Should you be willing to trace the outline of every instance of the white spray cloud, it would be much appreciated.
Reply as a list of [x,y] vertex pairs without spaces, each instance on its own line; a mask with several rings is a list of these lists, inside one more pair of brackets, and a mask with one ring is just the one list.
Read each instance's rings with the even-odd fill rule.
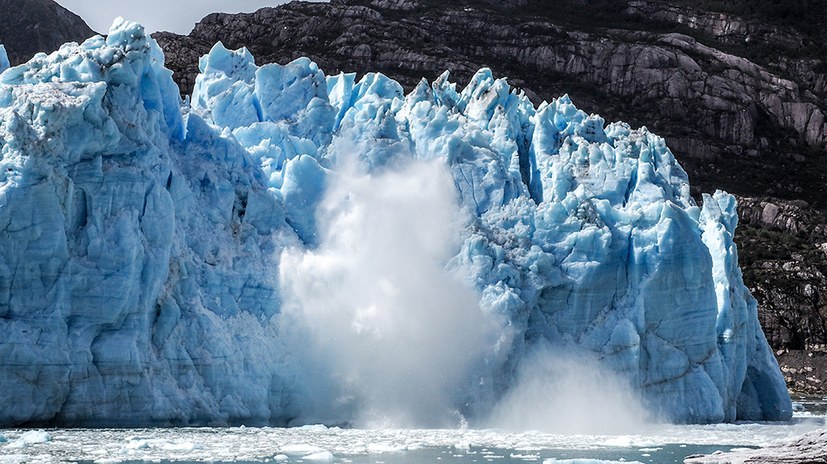
[[513,430],[534,430],[551,433],[568,434],[631,434],[640,432],[658,422],[644,407],[637,393],[630,387],[629,382],[605,367],[591,354],[553,349],[542,343],[522,360],[515,383],[497,404],[491,414],[489,421],[491,427]]
[[480,310],[478,295],[444,269],[446,264],[459,249],[462,214],[453,180],[442,162],[411,161],[404,166],[370,176],[348,167],[337,170],[319,209],[320,248],[312,251],[290,250],[282,255],[280,280],[286,301],[282,321],[305,373],[301,380],[308,398],[300,399],[307,409],[303,422],[351,421],[360,426],[442,427],[458,425],[457,403],[497,337],[499,330],[495,321]]

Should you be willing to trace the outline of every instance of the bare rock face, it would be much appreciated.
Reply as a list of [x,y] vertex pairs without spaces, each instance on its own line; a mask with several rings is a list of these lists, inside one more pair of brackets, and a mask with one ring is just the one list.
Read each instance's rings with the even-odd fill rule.
[[816,210],[803,201],[789,201],[763,197],[759,198],[739,198],[740,228],[736,238],[746,282],[752,293],[759,301],[759,316],[768,339],[774,347],[798,350],[807,349],[821,349],[827,339],[827,221],[823,211]]
[[756,464],[799,464],[803,463],[814,464],[827,463],[827,429],[822,429],[807,434],[788,443],[756,450],[748,449],[743,449],[727,453],[715,453],[704,456],[690,456],[684,462],[688,464],[743,464],[747,463]]
[[648,0],[630,0],[624,13],[633,16],[651,18],[682,25],[694,30],[698,30],[724,43],[737,44],[747,42],[759,42],[787,48],[795,48],[803,45],[804,39],[801,34],[789,29],[750,20],[735,15],[717,12],[706,11]]
[[776,355],[789,390],[796,393],[807,395],[820,396],[827,385],[827,353],[822,345],[818,350],[778,350]]
[[0,0],[0,9],[3,13],[0,17],[0,43],[4,44],[8,53],[11,64],[15,65],[28,60],[37,52],[51,52],[57,49],[66,42],[81,42],[95,33],[80,17],[51,0]]

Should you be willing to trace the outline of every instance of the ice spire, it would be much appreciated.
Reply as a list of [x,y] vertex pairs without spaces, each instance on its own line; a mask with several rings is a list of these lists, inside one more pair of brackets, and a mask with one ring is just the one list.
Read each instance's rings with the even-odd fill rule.
[[0,73],[1,73],[10,67],[10,63],[8,57],[4,44],[0,44]]

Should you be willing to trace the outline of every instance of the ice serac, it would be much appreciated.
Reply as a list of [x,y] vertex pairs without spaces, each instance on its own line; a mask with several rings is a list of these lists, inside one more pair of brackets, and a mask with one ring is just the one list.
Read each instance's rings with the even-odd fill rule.
[[[451,173],[465,217],[461,244],[445,267],[468,282],[480,296],[480,311],[505,319],[507,328],[458,398],[457,410],[480,419],[511,386],[524,356],[540,345],[589,353],[640,391],[647,404],[674,421],[705,422],[790,418],[791,406],[783,379],[758,325],[755,302],[743,284],[732,239],[737,222],[733,197],[721,192],[705,198],[702,209],[690,197],[687,177],[659,136],[580,112],[566,96],[535,108],[524,95],[482,69],[460,93],[445,74],[430,85],[424,81],[405,97],[401,85],[380,74],[326,76],[310,59],[258,67],[247,50],[230,51],[218,44],[203,58],[190,106],[183,105],[156,43],[136,24],[117,20],[107,38],[94,37],[0,74],[0,392],[0,424],[50,423],[71,425],[284,424],[315,420],[297,399],[302,397],[300,347],[283,342],[282,296],[278,278],[281,252],[287,248],[314,249],[320,242],[317,209],[335,170],[348,163],[367,173],[392,169],[407,160],[437,160]],[[324,418],[345,424],[352,417]]]
[[260,167],[251,165],[246,151],[192,113],[182,117],[180,97],[158,47],[138,24],[118,21],[106,39],[96,37],[35,59],[0,75],[0,111],[2,148],[0,292],[0,381],[3,424],[46,422],[87,425],[267,422],[281,395],[277,365],[253,361],[279,349],[269,321],[279,310],[278,293],[267,269],[278,239],[272,232],[284,224],[283,206],[266,188]]
[[4,45],[0,43],[0,73],[1,73],[10,67],[10,64],[8,56]]

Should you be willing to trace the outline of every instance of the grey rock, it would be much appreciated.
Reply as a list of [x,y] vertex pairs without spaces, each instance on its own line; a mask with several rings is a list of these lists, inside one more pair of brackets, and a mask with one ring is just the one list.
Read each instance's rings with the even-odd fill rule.
[[734,15],[717,12],[705,11],[687,7],[667,4],[663,2],[644,0],[633,0],[628,2],[625,12],[632,16],[652,18],[683,25],[691,29],[702,31],[725,43],[754,42],[758,41],[773,45],[791,48],[800,47],[805,39],[798,33],[780,27],[764,24]]
[[9,55],[10,63],[14,65],[27,61],[37,52],[51,52],[58,49],[61,45],[67,42],[81,42],[96,33],[78,16],[51,0],[0,0],[0,36],[0,43],[4,44]]
[[748,287],[759,302],[759,318],[769,341],[776,348],[804,349],[824,344],[827,340],[827,254],[822,244],[827,243],[827,221],[823,212],[812,208],[807,202],[782,200],[777,198],[762,197],[756,198],[740,197],[738,206],[740,224],[736,239],[739,248],[742,267]]
[[756,450],[747,449],[724,453],[719,452],[704,456],[689,456],[684,462],[688,464],[743,464],[747,463],[756,464],[800,464],[804,463],[811,464],[827,463],[827,429],[820,429],[786,443]]

